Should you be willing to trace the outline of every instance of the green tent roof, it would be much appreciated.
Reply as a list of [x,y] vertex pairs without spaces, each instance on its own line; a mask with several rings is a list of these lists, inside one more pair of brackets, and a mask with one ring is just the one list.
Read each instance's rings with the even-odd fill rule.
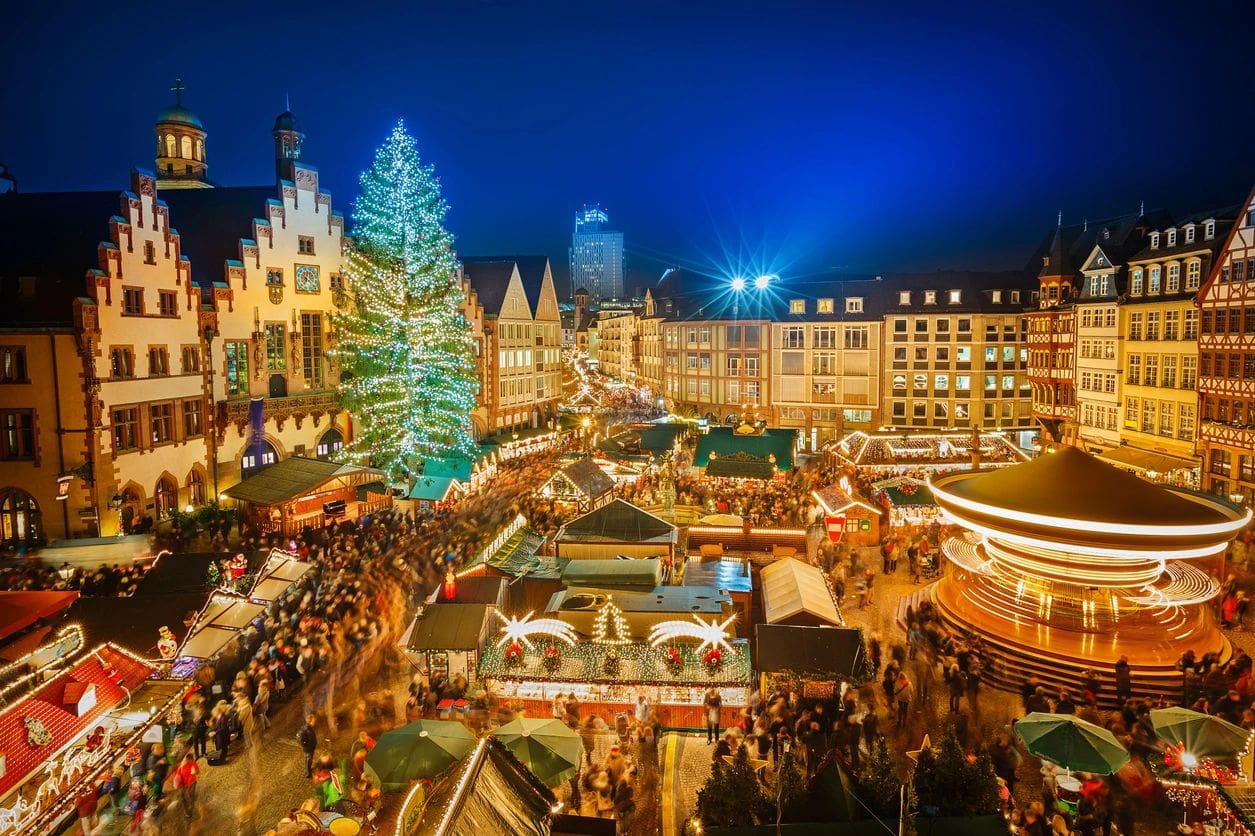
[[407,648],[415,651],[438,650],[478,650],[480,636],[489,605],[480,604],[438,603],[427,606],[416,620]]
[[658,586],[660,578],[660,561],[656,559],[595,559],[591,560],[571,560],[562,571],[561,580],[565,586],[641,586],[651,590]]
[[293,456],[269,466],[260,472],[227,489],[224,493],[234,499],[265,505],[274,505],[300,497],[337,478],[366,475],[382,476],[384,472],[372,468]]
[[712,463],[710,454],[715,453],[714,461],[727,460],[744,464],[740,466],[715,465],[717,470],[727,467],[732,471],[721,475],[740,475],[734,472],[742,469],[748,476],[766,472],[764,465],[773,465],[770,457],[774,456],[774,471],[786,472],[793,468],[793,453],[798,434],[797,429],[765,429],[761,433],[749,435],[739,435],[730,427],[712,427],[705,435],[699,436],[694,462],[695,466],[708,468]]
[[690,425],[682,423],[665,423],[652,426],[640,432],[640,447],[645,450],[649,450],[653,452],[668,452],[674,444],[676,438],[680,436],[690,429]]
[[414,499],[439,502],[446,499],[450,490],[458,480],[451,476],[435,476],[421,475],[417,479],[415,484],[409,494],[409,499]]

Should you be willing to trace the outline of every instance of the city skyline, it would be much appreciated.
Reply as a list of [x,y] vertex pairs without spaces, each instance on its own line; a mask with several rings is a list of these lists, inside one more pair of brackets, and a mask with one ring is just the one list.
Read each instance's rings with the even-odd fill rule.
[[[761,23],[746,7],[670,10],[668,21],[687,49],[652,48],[647,24],[610,8],[587,20],[572,20],[555,7],[495,7],[488,23],[465,24],[447,8],[398,13],[398,29],[417,20],[460,46],[452,50],[438,37],[420,57],[398,54],[398,43],[353,21],[344,38],[377,37],[389,70],[309,64],[304,71],[255,77],[249,62],[220,68],[212,50],[236,19],[206,11],[193,21],[208,37],[190,45],[155,38],[143,74],[127,84],[125,97],[108,97],[84,83],[70,55],[84,47],[84,33],[54,31],[18,16],[10,85],[0,94],[8,129],[0,131],[0,155],[24,191],[120,188],[130,167],[151,164],[151,120],[174,96],[167,90],[177,76],[188,85],[184,100],[207,124],[211,179],[229,185],[269,182],[268,126],[289,95],[331,193],[348,200],[369,152],[397,115],[405,116],[446,189],[459,252],[546,252],[564,274],[570,215],[588,200],[605,206],[628,236],[629,287],[644,283],[672,264],[719,274],[749,260],[783,274],[1015,268],[1059,210],[1067,223],[1159,206],[1183,211],[1239,202],[1253,173],[1240,148],[1250,116],[1223,106],[1249,79],[1237,28],[1224,26],[1224,11],[1178,19],[1167,6],[1149,4],[1136,14],[1056,6],[1051,14],[970,8],[944,23],[916,12],[892,31],[868,13],[793,4]],[[1117,32],[1122,44],[1153,43],[1170,22],[1180,39],[1155,62],[1128,60],[1123,49],[1094,50],[1078,62],[1053,59],[1052,47],[1096,31]],[[305,25],[316,43],[341,21],[314,6]],[[538,55],[519,46],[549,27],[564,48]],[[61,129],[66,112],[114,127],[89,134]],[[92,38],[126,38],[127,25],[121,16],[91,26]],[[982,50],[959,61],[931,51],[939,38]],[[229,30],[244,51],[270,26],[263,17],[246,33]],[[1177,102],[1187,102],[1203,119],[1173,118]],[[573,61],[596,70],[572,74]],[[611,23],[614,34],[593,39]]]

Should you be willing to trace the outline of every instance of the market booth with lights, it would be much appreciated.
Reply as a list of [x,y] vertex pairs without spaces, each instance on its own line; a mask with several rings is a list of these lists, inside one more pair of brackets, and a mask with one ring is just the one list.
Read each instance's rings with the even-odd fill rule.
[[1016,688],[1031,674],[1051,685],[1076,689],[1087,667],[1106,679],[1103,690],[1108,702],[1114,693],[1113,664],[1126,655],[1131,666],[1134,694],[1180,699],[1182,684],[1176,662],[1185,650],[1216,654],[1223,663],[1232,651],[1206,604],[1218,594],[1218,584],[1206,568],[1218,569],[1229,541],[1251,520],[1251,514],[1214,496],[1152,484],[1071,447],[1061,447],[1030,462],[994,471],[971,471],[934,478],[931,491],[947,518],[968,531],[945,542],[942,550],[954,569],[928,590],[941,618],[964,632],[982,636],[987,649],[1003,663],[991,667],[992,681]]
[[980,467],[991,468],[1005,467],[1027,460],[1027,456],[1004,431],[908,432],[883,430],[875,433],[857,431],[828,446],[825,451],[838,462],[885,475],[899,475],[909,470],[945,470],[969,466],[975,461]]

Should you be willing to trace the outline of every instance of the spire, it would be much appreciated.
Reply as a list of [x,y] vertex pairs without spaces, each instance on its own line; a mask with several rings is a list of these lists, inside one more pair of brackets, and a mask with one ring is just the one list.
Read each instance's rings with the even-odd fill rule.
[[1083,224],[1083,231],[1087,232],[1088,228],[1088,220],[1089,219],[1085,218]]
[[1141,200],[1139,208],[1139,217],[1144,217],[1145,211],[1144,200]]
[[290,94],[285,92],[285,112],[291,112],[290,99]]
[[176,78],[174,84],[169,89],[176,94],[176,106],[181,107],[181,94],[186,88],[186,87],[180,78]]
[[1062,224],[1062,212],[1063,211],[1059,210],[1057,220],[1057,228],[1061,228]]

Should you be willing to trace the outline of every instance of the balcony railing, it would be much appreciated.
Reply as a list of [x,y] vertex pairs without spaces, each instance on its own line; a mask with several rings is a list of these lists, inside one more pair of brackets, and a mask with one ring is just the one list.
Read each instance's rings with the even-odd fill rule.
[[[280,398],[266,398],[264,404],[264,414],[267,421],[274,420],[281,430],[288,419],[293,419],[299,427],[306,417],[315,417],[340,411],[341,407],[336,393],[331,390],[315,390]],[[227,426],[233,422],[242,434],[248,427],[250,398],[238,397],[217,402],[216,416],[219,435],[223,435]]]

